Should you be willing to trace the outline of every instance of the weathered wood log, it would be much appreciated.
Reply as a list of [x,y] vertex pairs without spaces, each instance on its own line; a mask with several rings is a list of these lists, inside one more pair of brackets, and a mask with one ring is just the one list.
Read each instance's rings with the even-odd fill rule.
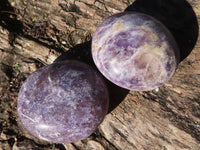
[[[0,98],[0,149],[23,149],[25,144],[28,148],[46,149],[89,150],[135,150],[141,150],[145,149],[152,150],[200,150],[200,38],[197,39],[199,33],[200,13],[200,1],[190,0],[187,1],[183,0],[153,0],[128,0],[53,0],[28,1],[14,0],[2,0],[0,8],[0,73]],[[59,59],[78,59],[93,65],[90,53],[90,43],[91,37],[97,27],[103,19],[115,13],[122,12],[127,9],[144,12],[152,15],[164,23],[174,35],[181,50],[181,60],[175,74],[171,80],[163,86],[158,89],[146,92],[139,92],[129,91],[120,88],[108,82],[110,94],[110,110],[106,117],[96,132],[89,137],[79,142],[60,145],[61,144],[52,144],[38,139],[29,134],[22,126],[18,117],[16,109],[17,94],[20,87],[23,82],[28,75],[40,67],[52,63],[60,56]],[[180,13],[179,10],[186,11]],[[155,5],[155,9],[151,8]]]

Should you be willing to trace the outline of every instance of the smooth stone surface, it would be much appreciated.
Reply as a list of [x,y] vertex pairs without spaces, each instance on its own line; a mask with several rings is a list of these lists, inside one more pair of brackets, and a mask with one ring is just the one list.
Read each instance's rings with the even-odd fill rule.
[[39,138],[50,142],[57,143],[68,143],[77,141],[85,138],[95,131],[100,123],[101,123],[108,110],[108,105],[109,101],[107,88],[104,83],[101,76],[89,66],[83,63],[76,61],[62,61],[44,67],[31,74],[23,84],[20,90],[18,97],[18,101],[17,105],[18,109],[18,113],[22,123],[29,132]]
[[166,82],[173,76],[179,60],[179,51],[176,43],[170,32],[159,22],[153,18],[147,15],[141,13],[131,12],[126,12],[117,14],[110,17],[101,23],[94,34],[92,41],[92,55],[95,63],[97,67],[101,72],[104,76],[112,82],[121,87],[131,90],[140,91],[151,90],[163,85]]

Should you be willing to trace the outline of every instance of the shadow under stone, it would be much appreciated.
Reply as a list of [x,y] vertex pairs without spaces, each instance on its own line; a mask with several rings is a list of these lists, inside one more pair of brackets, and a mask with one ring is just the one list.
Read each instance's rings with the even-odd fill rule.
[[174,37],[179,47],[180,51],[180,61],[184,60],[190,53],[194,47],[197,41],[198,35],[199,30],[198,23],[195,13],[189,3],[185,0],[136,0],[134,3],[126,8],[125,11],[134,11],[144,13],[151,16],[155,18],[161,22],[167,27]]

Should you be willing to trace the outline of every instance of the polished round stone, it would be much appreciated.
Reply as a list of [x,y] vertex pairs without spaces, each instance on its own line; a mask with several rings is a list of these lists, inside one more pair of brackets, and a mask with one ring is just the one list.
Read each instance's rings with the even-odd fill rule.
[[100,74],[95,71],[89,66],[83,63],[76,61],[69,60],[71,61],[65,61],[54,63],[50,65],[44,67],[31,74],[23,84],[21,88],[18,96],[18,100],[17,107],[19,116],[22,123],[29,132],[39,138],[50,142],[57,143],[68,143],[77,141],[85,138],[95,131],[107,113],[109,100],[107,88],[104,83]]
[[97,29],[93,36],[92,43],[92,55],[95,63],[97,67],[104,76],[112,82],[119,86],[130,90],[141,91],[151,90],[161,86],[170,79],[173,75],[177,66],[178,61],[179,57],[179,51],[175,40],[172,35],[165,26],[158,21],[151,17],[147,15],[141,13],[133,12],[124,12],[112,16],[103,21]]

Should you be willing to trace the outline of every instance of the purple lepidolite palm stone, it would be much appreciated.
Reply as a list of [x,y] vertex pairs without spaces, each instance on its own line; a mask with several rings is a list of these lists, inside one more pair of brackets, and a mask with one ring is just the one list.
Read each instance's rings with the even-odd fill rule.
[[98,126],[102,121],[106,114],[108,110],[108,105],[109,101],[107,88],[104,83],[100,74],[99,74],[86,64],[76,61],[64,61],[51,64],[40,69],[29,76],[22,86],[19,93],[17,106],[18,108],[18,113],[21,121],[28,131],[37,137],[50,142],[57,143],[68,143],[77,141],[87,137],[88,136],[97,129]]
[[170,79],[174,73],[177,66],[178,61],[179,57],[179,51],[175,40],[171,34],[165,26],[158,21],[151,17],[147,15],[141,13],[133,12],[124,12],[112,16],[103,21],[97,29],[93,36],[92,43],[92,55],[95,63],[97,67],[101,72],[104,76],[114,83],[121,87],[131,90],[140,91],[151,90],[156,88],[162,85]]

